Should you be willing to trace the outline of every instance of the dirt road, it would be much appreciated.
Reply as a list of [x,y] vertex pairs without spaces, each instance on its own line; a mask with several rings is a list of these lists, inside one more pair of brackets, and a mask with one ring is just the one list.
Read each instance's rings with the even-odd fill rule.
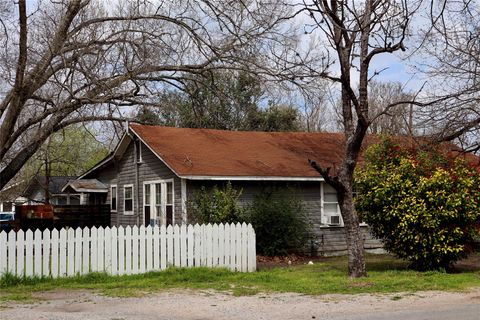
[[100,319],[116,320],[139,319],[154,319],[158,320],[167,319],[192,320],[209,319],[276,319],[390,319],[441,320],[445,319],[480,320],[480,289],[464,293],[427,292],[412,294],[368,295],[329,295],[314,297],[292,294],[262,294],[245,297],[234,297],[230,295],[210,292],[194,292],[176,291],[148,294],[140,298],[114,298],[98,295],[88,291],[59,291],[40,294],[41,301],[30,304],[9,303],[0,310],[0,318],[9,320],[70,319],[95,320]]

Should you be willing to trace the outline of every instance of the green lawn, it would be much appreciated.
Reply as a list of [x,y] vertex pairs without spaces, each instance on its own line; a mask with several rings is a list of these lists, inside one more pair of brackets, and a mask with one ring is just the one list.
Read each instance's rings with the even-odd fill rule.
[[480,287],[480,271],[451,274],[440,272],[427,272],[423,273],[407,270],[406,264],[387,255],[367,255],[368,278],[350,280],[346,275],[346,257],[327,258],[312,265],[306,265],[264,270],[253,273],[233,273],[223,269],[192,268],[188,269],[171,269],[161,272],[152,272],[147,274],[115,277],[102,274],[95,274],[79,277],[56,279],[19,279],[7,276],[0,279],[0,301],[29,299],[34,292],[58,289],[91,289],[103,294],[115,296],[139,296],[149,292],[159,291],[173,288],[208,289],[231,292],[235,295],[248,295],[263,292],[294,292],[312,295],[316,295],[332,293],[344,293],[348,294],[367,293],[413,292],[427,290],[463,290],[473,287]]

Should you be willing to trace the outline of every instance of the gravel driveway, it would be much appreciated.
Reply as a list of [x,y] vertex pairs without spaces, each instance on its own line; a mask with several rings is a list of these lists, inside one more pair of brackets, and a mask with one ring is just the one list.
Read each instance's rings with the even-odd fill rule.
[[480,320],[480,288],[466,293],[427,292],[411,294],[367,295],[327,295],[315,297],[293,294],[261,294],[245,297],[234,297],[230,295],[211,292],[187,291],[172,291],[145,295],[140,298],[114,298],[98,295],[88,291],[59,291],[43,293],[37,296],[43,300],[32,304],[9,303],[0,311],[2,319],[36,320],[77,319],[87,320],[104,319],[112,320],[143,319],[186,319],[273,319],[277,320],[288,319],[397,319],[431,319],[440,320],[445,319]]

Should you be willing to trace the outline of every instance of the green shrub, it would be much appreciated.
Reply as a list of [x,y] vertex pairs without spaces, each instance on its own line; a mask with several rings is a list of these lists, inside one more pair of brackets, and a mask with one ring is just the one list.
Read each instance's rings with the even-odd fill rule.
[[412,268],[419,270],[433,270],[447,268],[455,261],[465,256],[472,249],[469,245],[479,230],[480,214],[480,176],[478,169],[458,159],[454,159],[447,154],[438,150],[422,151],[405,149],[388,139],[379,144],[371,147],[366,153],[366,165],[356,173],[355,179],[357,194],[355,201],[356,208],[363,220],[369,224],[375,236],[383,240],[386,249],[401,258],[409,260]]
[[284,255],[303,246],[308,232],[308,227],[301,201],[294,196],[293,193],[285,191],[279,192],[266,190],[256,196],[249,210],[249,220],[254,228],[256,233],[257,252],[260,254],[271,256],[280,255]]
[[193,222],[200,223],[232,223],[245,221],[245,210],[239,204],[239,198],[242,194],[242,190],[235,190],[232,186],[229,181],[222,189],[215,185],[211,190],[207,190],[203,185],[200,190],[194,193],[193,199],[188,203],[189,210],[189,214],[192,218]]

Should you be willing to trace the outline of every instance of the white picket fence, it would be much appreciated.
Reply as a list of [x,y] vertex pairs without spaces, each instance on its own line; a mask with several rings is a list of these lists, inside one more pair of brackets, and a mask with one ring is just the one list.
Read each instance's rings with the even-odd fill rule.
[[190,225],[151,227],[138,227],[86,228],[37,231],[0,232],[0,275],[7,273],[22,277],[41,276],[63,277],[94,272],[104,272],[113,275],[136,274],[165,269],[170,266],[181,267],[224,267],[234,271],[251,272],[256,270],[255,232],[251,224]]

